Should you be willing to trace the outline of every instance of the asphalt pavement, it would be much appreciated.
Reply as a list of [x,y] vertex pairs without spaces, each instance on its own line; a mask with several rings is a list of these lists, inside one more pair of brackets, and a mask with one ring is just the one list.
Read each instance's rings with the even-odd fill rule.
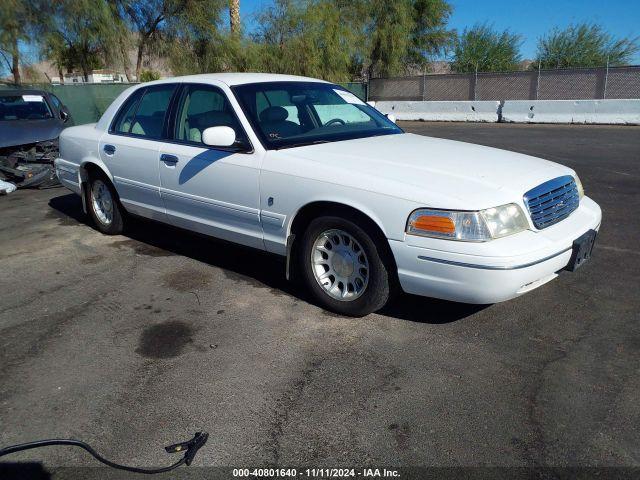
[[[480,307],[403,295],[381,312],[359,319],[339,317],[312,304],[301,286],[285,281],[283,259],[146,221],[136,221],[126,236],[105,237],[86,224],[79,198],[62,188],[17,192],[0,198],[0,446],[43,438],[74,437],[88,442],[109,459],[141,466],[170,463],[161,446],[189,438],[197,430],[209,431],[210,440],[193,465],[252,467],[273,465],[323,467],[358,466],[625,466],[640,467],[640,249],[640,127],[477,124],[403,122],[406,131],[489,145],[543,157],[572,167],[579,173],[587,193],[603,207],[603,223],[591,261],[575,273],[568,273],[532,292],[506,303]],[[14,455],[10,461],[43,462],[44,468],[95,464],[84,452],[67,448],[50,448]]]

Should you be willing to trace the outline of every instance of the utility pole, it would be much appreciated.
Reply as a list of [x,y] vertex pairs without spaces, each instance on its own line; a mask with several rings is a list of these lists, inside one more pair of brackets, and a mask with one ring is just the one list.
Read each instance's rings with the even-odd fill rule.
[[607,92],[607,88],[609,69],[609,55],[607,55],[606,67],[604,83],[603,95],[603,99],[606,99]]
[[238,34],[240,31],[240,0],[229,0],[230,29],[233,34]]
[[477,100],[477,95],[478,75],[478,63],[476,63],[475,73],[474,82],[473,95],[473,99],[474,101]]
[[540,57],[538,64],[538,68],[536,86],[536,96],[535,100],[538,100],[539,94],[540,81],[541,71],[541,59]]

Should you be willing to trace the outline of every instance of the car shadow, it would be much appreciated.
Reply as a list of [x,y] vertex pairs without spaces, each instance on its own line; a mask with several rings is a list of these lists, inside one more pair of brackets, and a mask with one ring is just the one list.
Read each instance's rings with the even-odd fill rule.
[[204,170],[212,167],[214,163],[233,154],[230,152],[212,149],[208,149],[203,152],[191,158],[180,172],[178,181],[181,186]]
[[[272,289],[276,294],[286,294],[317,306],[317,304],[298,281],[288,281],[285,276],[285,261],[284,257],[199,234],[161,223],[136,217],[128,224],[124,235],[141,245],[132,247],[137,251],[150,251],[140,246],[147,246],[165,254],[181,255],[223,269],[226,276],[234,280],[240,280],[259,287]],[[401,292],[377,314],[409,321],[430,324],[446,324],[468,317],[487,307],[486,305],[472,305],[433,299],[407,294]],[[73,193],[51,198],[48,205],[60,215],[88,225],[88,217],[83,213],[81,198]]]

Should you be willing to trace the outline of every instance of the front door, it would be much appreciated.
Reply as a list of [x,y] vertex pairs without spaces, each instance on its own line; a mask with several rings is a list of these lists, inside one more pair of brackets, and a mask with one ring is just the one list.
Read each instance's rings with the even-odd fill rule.
[[[200,84],[187,84],[182,86],[169,135],[172,141],[163,144],[158,156],[160,168],[160,190],[169,222],[177,226],[257,248],[264,248],[259,213],[259,155],[250,152],[250,144],[224,92],[217,87]],[[228,148],[214,148],[202,143],[202,133],[207,127],[228,126],[236,131],[236,145]]]
[[100,154],[103,161],[113,176],[113,182],[120,199],[126,210],[136,214],[160,220],[165,220],[164,205],[160,196],[158,154],[165,124],[165,119],[172,96],[176,88],[176,84],[167,84],[136,90],[124,104],[111,128],[102,137],[100,143]]

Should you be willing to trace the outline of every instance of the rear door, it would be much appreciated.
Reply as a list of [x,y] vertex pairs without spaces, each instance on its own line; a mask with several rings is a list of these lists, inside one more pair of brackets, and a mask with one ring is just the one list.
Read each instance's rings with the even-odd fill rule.
[[[259,168],[260,156],[254,152],[243,128],[225,92],[216,86],[205,84],[184,84],[176,98],[176,107],[171,115],[169,139],[162,147],[159,153],[161,195],[164,201],[168,221],[173,224],[185,228],[257,248],[264,248],[260,219]],[[202,131],[212,126],[230,126],[236,133],[236,145],[225,148],[216,148],[205,145],[202,141]]]
[[164,206],[160,194],[158,153],[167,128],[167,114],[173,95],[177,88],[177,84],[161,84],[136,90],[123,105],[109,129],[102,137],[100,143],[100,154],[102,159],[112,173],[115,187],[125,208],[132,213],[160,220],[166,220]]

